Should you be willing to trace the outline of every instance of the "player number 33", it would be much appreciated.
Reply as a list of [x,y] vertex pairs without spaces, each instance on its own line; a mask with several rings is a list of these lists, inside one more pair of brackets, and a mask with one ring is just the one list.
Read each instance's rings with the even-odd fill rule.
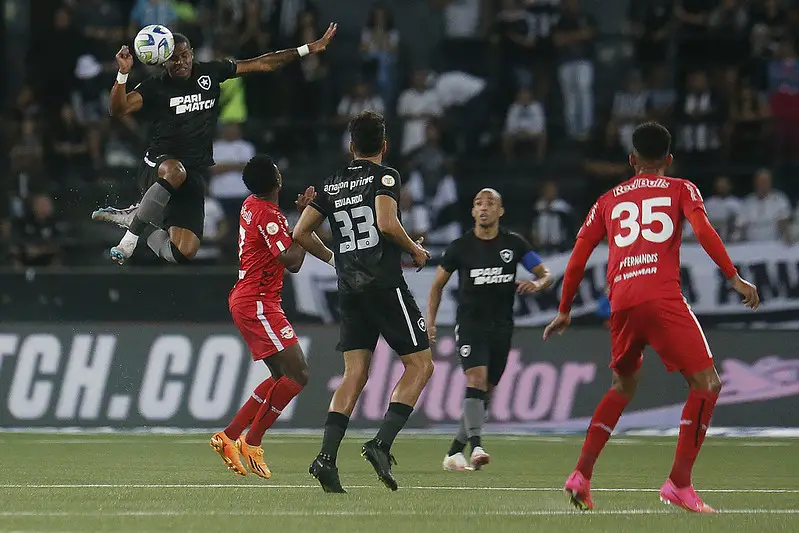
[[333,216],[336,221],[342,224],[340,228],[342,239],[339,248],[339,253],[346,253],[357,249],[362,250],[377,246],[379,239],[379,235],[375,223],[374,214],[370,206],[361,206],[350,209],[350,211],[336,211]]
[[[655,243],[662,243],[671,238],[674,232],[674,224],[669,214],[655,209],[661,207],[671,207],[671,197],[656,197],[643,200],[640,207],[634,202],[621,202],[614,207],[611,213],[611,220],[619,219],[619,226],[623,231],[613,236],[615,243],[618,247],[626,247],[632,245],[640,236],[647,241]],[[654,223],[659,223],[660,227],[658,231],[652,230]]]

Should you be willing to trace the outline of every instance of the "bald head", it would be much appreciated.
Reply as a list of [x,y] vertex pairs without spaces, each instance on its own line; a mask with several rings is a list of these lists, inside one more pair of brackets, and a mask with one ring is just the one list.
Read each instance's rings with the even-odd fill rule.
[[497,226],[500,218],[504,213],[504,209],[502,206],[502,197],[499,192],[492,188],[484,188],[478,192],[473,201],[472,215],[477,225],[485,229]]

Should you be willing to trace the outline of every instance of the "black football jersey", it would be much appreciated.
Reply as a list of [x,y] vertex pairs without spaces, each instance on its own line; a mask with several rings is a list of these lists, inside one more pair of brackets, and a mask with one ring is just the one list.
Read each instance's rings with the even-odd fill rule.
[[151,122],[150,139],[147,156],[152,160],[162,155],[171,155],[178,159],[187,167],[207,167],[213,165],[213,145],[220,108],[220,83],[235,76],[236,66],[232,60],[215,61],[194,63],[191,76],[185,80],[170,77],[165,70],[141,82],[133,90],[141,94],[143,103],[140,113]]
[[482,240],[471,230],[452,243],[445,251],[440,265],[450,273],[457,271],[459,281],[457,319],[459,325],[466,324],[489,327],[498,324],[512,323],[517,265],[532,248],[524,238],[516,233],[500,228],[496,238],[489,240]]
[[355,160],[325,180],[323,186],[316,199],[311,205],[327,218],[331,227],[334,243],[333,247],[338,278],[338,287],[340,292],[354,292],[377,289],[405,287],[401,264],[401,248],[380,233],[377,227],[375,199],[379,195],[387,195],[399,202],[401,183],[400,175],[395,169],[363,160]]

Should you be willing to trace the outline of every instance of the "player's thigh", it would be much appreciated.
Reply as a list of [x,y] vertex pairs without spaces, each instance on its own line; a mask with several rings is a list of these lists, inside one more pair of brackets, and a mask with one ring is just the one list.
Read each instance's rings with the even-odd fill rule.
[[309,367],[305,356],[299,342],[295,342],[265,359],[266,363],[273,375],[285,376],[303,386],[307,384],[309,372]]
[[635,308],[630,308],[612,313],[610,320],[611,344],[611,362],[610,367],[618,374],[623,376],[632,375],[638,372],[642,364],[643,358],[643,350],[646,345],[646,340],[640,323],[641,321]]
[[425,321],[410,291],[406,287],[375,291],[375,297],[371,303],[375,319],[381,334],[389,345],[398,355],[402,356],[424,351],[429,348]]
[[490,332],[484,328],[468,323],[458,323],[455,328],[456,343],[458,351],[461,367],[466,372],[474,368],[482,367],[488,369],[490,361],[491,355],[489,339]]
[[496,386],[499,382],[504,372],[507,365],[513,332],[513,326],[507,327],[500,326],[496,328],[492,329],[489,350],[489,361],[487,379],[489,385]]
[[201,169],[187,169],[187,178],[183,185],[175,191],[165,209],[163,226],[167,228],[176,227],[186,230],[195,236],[198,240],[203,237],[205,212],[205,172]]
[[346,353],[352,351],[366,350],[371,353],[375,349],[379,336],[379,330],[372,317],[373,310],[368,298],[359,293],[339,293],[340,317],[340,337],[336,349],[341,352]]
[[686,302],[681,299],[648,301],[651,326],[647,334],[649,344],[658,354],[669,372],[679,371],[686,375],[690,375],[707,369],[713,366],[713,356],[703,331],[697,319]]
[[281,310],[271,309],[260,301],[236,303],[230,310],[234,322],[249,349],[254,360],[262,360],[298,343],[294,330]]

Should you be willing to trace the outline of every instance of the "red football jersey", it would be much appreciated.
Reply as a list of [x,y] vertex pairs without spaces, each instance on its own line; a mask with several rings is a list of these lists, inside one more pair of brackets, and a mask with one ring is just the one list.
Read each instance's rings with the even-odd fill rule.
[[251,195],[243,203],[240,216],[238,248],[239,262],[239,279],[231,291],[230,299],[231,303],[241,299],[260,300],[267,304],[271,303],[280,306],[285,266],[277,258],[280,253],[288,249],[292,243],[288,223],[276,204]]
[[614,311],[628,308],[648,300],[683,297],[680,282],[680,249],[683,224],[688,214],[695,210],[704,210],[703,200],[697,187],[688,180],[652,175],[638,175],[617,186],[600,197],[590,211],[578,235],[595,247],[607,236],[609,246],[607,276],[611,306]]

